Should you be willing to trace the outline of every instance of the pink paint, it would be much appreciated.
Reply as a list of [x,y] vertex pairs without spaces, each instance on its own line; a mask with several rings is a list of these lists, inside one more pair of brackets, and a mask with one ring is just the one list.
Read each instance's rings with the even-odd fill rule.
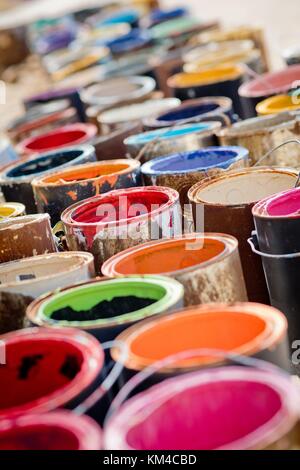
[[78,123],[61,127],[53,131],[26,139],[19,144],[17,148],[19,153],[27,155],[38,153],[43,153],[57,149],[63,148],[69,146],[79,145],[90,142],[97,134],[97,127],[92,124],[82,124]]
[[102,447],[102,432],[98,425],[89,418],[85,416],[81,417],[66,411],[59,411],[46,414],[36,415],[26,415],[14,420],[2,422],[0,425],[0,450],[100,450]]
[[284,93],[288,92],[292,87],[294,82],[299,81],[300,73],[300,65],[294,65],[289,67],[288,67],[283,70],[276,72],[264,74],[259,77],[258,78],[246,83],[240,87],[239,91],[239,95],[245,97],[252,98],[264,96],[269,96],[277,94]]
[[281,217],[288,216],[300,216],[300,187],[295,189],[283,192],[265,201],[265,210],[269,216]]
[[125,403],[119,412],[108,422],[105,435],[105,447],[112,450],[116,449],[127,450],[187,450],[242,449],[265,448],[291,429],[297,423],[298,411],[296,402],[297,390],[292,385],[288,377],[262,370],[239,367],[227,367],[198,372],[166,380],[131,399]]

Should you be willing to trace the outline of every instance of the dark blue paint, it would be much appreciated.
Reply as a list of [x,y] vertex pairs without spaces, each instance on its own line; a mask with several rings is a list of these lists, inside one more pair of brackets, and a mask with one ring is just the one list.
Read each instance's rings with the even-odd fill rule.
[[134,49],[140,48],[149,44],[150,44],[152,39],[151,35],[146,32],[139,29],[134,29],[127,34],[112,40],[106,42],[106,46],[111,50],[111,52],[115,54],[127,52]]
[[211,104],[206,104],[196,105],[169,112],[158,117],[158,121],[177,121],[192,118],[200,115],[209,113],[218,110],[222,112],[218,104],[212,102]]
[[142,173],[149,175],[185,173],[196,171],[202,171],[213,168],[220,168],[225,169],[235,162],[241,160],[247,159],[249,154],[248,150],[242,147],[233,146],[231,147],[210,147],[191,152],[181,153],[157,158],[145,163],[142,167]]

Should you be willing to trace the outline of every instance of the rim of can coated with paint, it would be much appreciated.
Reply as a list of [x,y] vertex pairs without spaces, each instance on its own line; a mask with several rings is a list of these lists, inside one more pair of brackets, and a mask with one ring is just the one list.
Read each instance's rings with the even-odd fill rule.
[[50,223],[50,218],[49,214],[31,214],[29,215],[25,215],[20,217],[7,220],[0,221],[0,232],[14,228],[17,229],[21,229],[26,225],[34,224],[34,223],[38,222],[49,221]]
[[[228,198],[225,202],[215,201],[210,201],[206,198],[200,196],[201,192],[214,187],[221,183],[230,182],[234,182],[235,179],[240,178],[242,179],[257,175],[283,175],[292,178],[296,184],[298,174],[296,170],[285,168],[255,167],[247,168],[240,170],[230,171],[224,175],[218,175],[212,179],[206,179],[198,183],[191,187],[188,193],[189,201],[196,204],[202,204],[222,207],[226,206],[231,207],[238,207],[256,204],[261,198],[260,196],[255,197],[255,200],[239,200],[234,202]],[[229,197],[234,188],[232,188],[228,195]],[[234,193],[235,200],[238,193]],[[275,192],[271,194],[276,194],[276,189],[274,189]],[[263,190],[265,190],[265,186],[263,186]]]
[[[51,253],[44,255],[38,255],[31,258],[27,258],[0,264],[0,292],[5,290],[22,288],[20,289],[23,290],[36,284],[39,284],[47,280],[56,279],[63,276],[67,276],[85,267],[93,273],[93,268],[94,258],[92,254],[85,252],[62,252],[60,253]],[[27,269],[31,272],[34,270],[35,266],[40,264],[44,265],[48,262],[56,262],[60,265],[54,268],[47,266],[48,271],[41,276],[29,279],[20,279],[20,277]],[[72,265],[65,267],[60,264],[71,259]],[[10,278],[14,276],[14,280]],[[59,273],[57,270],[59,266]]]
[[197,72],[189,73],[180,73],[173,76],[168,79],[168,86],[172,89],[176,88],[181,89],[205,86],[228,81],[234,81],[241,78],[245,74],[245,69],[240,65],[228,65],[223,66],[219,66],[211,67],[205,70]]
[[[138,100],[151,94],[155,89],[156,84],[153,78],[145,76],[131,76],[129,77],[121,77],[106,79],[98,84],[94,84],[82,91],[81,94],[83,100],[90,105],[101,105],[105,106],[113,104],[122,103],[122,101],[131,101]],[[105,89],[101,90],[107,83],[110,88],[121,86],[120,94],[117,94],[109,96],[105,93]],[[127,82],[128,86],[137,87],[126,94],[124,90],[122,92],[122,83]]]
[[[2,407],[0,411],[0,416],[1,420],[16,417],[26,413],[42,413],[51,411],[64,406],[73,400],[82,392],[88,388],[97,378],[104,364],[104,352],[97,340],[90,335],[82,331],[75,329],[65,329],[30,328],[13,332],[0,336],[1,341],[4,343],[7,353],[8,361],[10,356],[9,349],[15,347],[19,349],[27,343],[36,344],[41,343],[42,347],[47,342],[52,342],[52,348],[58,348],[59,344],[75,348],[82,357],[81,369],[70,382],[57,388],[51,392],[16,405],[12,405],[7,408]],[[32,349],[27,349],[27,352],[32,351]],[[3,368],[4,371],[8,365]]]
[[[173,175],[184,174],[192,172],[203,171],[218,168],[224,169],[241,160],[248,160],[249,152],[246,148],[235,146],[223,146],[221,147],[207,147],[203,149],[160,157],[145,163],[142,167],[142,173],[145,175],[159,175],[164,174]],[[219,163],[213,163],[206,165],[201,164],[201,158],[207,156],[209,159],[210,153],[220,156],[228,154],[228,159]],[[188,167],[189,160],[192,164],[193,159],[197,159],[199,156],[199,166],[195,166],[191,165],[190,168],[184,168],[178,169],[172,168],[172,164],[178,164],[186,162]],[[162,169],[158,169],[160,165]]]
[[[253,207],[252,212],[254,218],[274,220],[296,220],[300,218],[300,213],[297,205],[293,210],[288,211],[280,208],[280,204],[284,199],[289,198],[293,201],[291,202],[297,201],[300,195],[300,188],[294,188],[289,190],[278,193],[261,200]],[[271,213],[272,206],[279,206],[279,212],[277,209],[276,213]]]
[[[171,429],[175,429],[174,437],[180,433],[187,433],[186,440],[193,431],[187,429],[184,423],[191,423],[187,418],[188,409],[192,410],[193,418],[192,422],[197,423],[197,429],[205,429],[207,439],[207,422],[215,421],[214,426],[210,434],[211,439],[219,431],[223,432],[224,427],[220,421],[220,415],[225,417],[226,429],[233,426],[232,417],[228,419],[236,405],[243,398],[245,408],[240,408],[235,417],[235,423],[240,422],[241,416],[252,402],[252,411],[248,417],[256,416],[259,411],[257,395],[265,396],[265,402],[270,403],[270,398],[276,399],[277,406],[271,406],[267,417],[262,416],[259,422],[251,424],[246,435],[244,429],[240,430],[238,437],[235,432],[230,441],[227,433],[220,439],[210,444],[202,438],[202,443],[197,440],[192,447],[201,450],[239,450],[264,449],[277,442],[294,428],[299,418],[299,409],[298,388],[294,385],[289,376],[280,374],[279,369],[271,371],[250,367],[233,366],[194,372],[168,379],[128,400],[108,421],[105,432],[104,439],[106,449],[131,450],[145,449],[158,450],[178,450],[182,448],[182,440],[172,439]],[[162,436],[147,432],[147,427],[158,431],[162,428]],[[172,416],[174,423],[163,431]],[[245,386],[250,388],[246,399],[245,397]],[[205,408],[209,414],[205,419],[203,414]],[[136,445],[133,440],[133,431],[136,426],[135,437]],[[174,404],[176,413],[172,407],[168,408],[168,403]],[[159,423],[155,417],[158,412],[160,417]],[[230,396],[233,389],[239,392]],[[165,434],[167,444],[162,443]],[[197,411],[196,400],[198,400],[199,412]],[[143,433],[143,424],[144,420],[146,428]],[[251,388],[254,384],[254,389],[251,394]],[[239,390],[239,384],[244,385]],[[189,448],[186,441],[185,448]],[[198,399],[201,394],[202,400]],[[254,393],[258,385],[258,390]]]
[[[152,241],[130,248],[114,256],[105,262],[102,267],[102,272],[104,276],[113,277],[117,277],[127,275],[134,275],[157,274],[167,276],[172,276],[180,274],[191,273],[196,269],[204,268],[229,257],[238,249],[238,242],[236,238],[226,234],[208,233],[203,234],[196,233],[165,240]],[[201,245],[205,248],[205,242],[212,241],[218,243],[218,249],[216,253],[211,256],[207,256],[207,259],[193,263],[188,266],[175,269],[169,269],[165,271],[147,272],[142,272],[138,273],[132,272],[120,272],[117,267],[121,262],[125,263],[132,258],[133,260],[145,255],[148,256],[152,253],[166,252],[168,247],[172,248],[172,245],[176,246],[187,245],[192,239],[192,244],[196,241],[200,241]],[[185,246],[185,251],[188,251]]]
[[[49,175],[35,178],[32,182],[32,186],[35,188],[52,188],[64,186],[69,186],[76,185],[80,182],[89,183],[87,182],[97,183],[116,176],[129,174],[133,171],[140,169],[140,162],[134,160],[124,159],[118,159],[116,160],[104,160],[100,162],[90,163],[75,166],[71,168],[67,168],[59,171],[53,172]],[[90,175],[86,177],[84,175],[92,174],[94,170],[95,175],[92,178]]]
[[[99,425],[87,416],[79,416],[73,413],[62,410],[50,413],[35,415],[32,414],[21,416],[15,419],[2,421],[0,425],[0,449],[5,450],[45,450],[46,445],[53,436],[57,434],[64,441],[64,437],[69,441],[68,445],[61,444],[60,447],[66,447],[66,450],[100,450],[102,447],[102,432]],[[41,439],[40,443],[43,448],[38,449],[39,445],[35,442],[37,432]],[[51,450],[58,450],[56,447]]]
[[[34,305],[28,307],[27,314],[28,318],[35,323],[42,325],[46,327],[53,326],[79,328],[85,330],[110,328],[116,326],[125,326],[149,317],[163,313],[167,311],[179,302],[183,298],[184,290],[182,285],[178,281],[161,276],[132,276],[126,278],[93,280],[87,283],[77,286],[67,288],[57,294],[54,292],[45,299],[37,299],[38,308],[35,310]],[[56,321],[51,319],[52,314],[59,309],[72,304],[77,309],[80,305],[83,309],[85,300],[90,303],[95,295],[95,302],[111,299],[117,296],[141,295],[142,292],[144,296],[155,296],[155,302],[149,306],[135,311],[106,319],[100,319],[92,321]]]
[[[116,338],[117,342],[124,342],[127,346],[128,353],[125,363],[125,367],[131,370],[138,371],[155,364],[155,362],[176,354],[185,350],[199,349],[221,350],[232,354],[252,356],[267,349],[273,351],[287,334],[288,322],[282,312],[270,306],[254,303],[243,303],[223,304],[215,303],[215,304],[190,307],[152,319],[145,320],[127,329]],[[207,355],[176,363],[161,369],[160,373],[174,373],[212,365],[220,365],[227,361]],[[162,333],[166,335],[169,339],[168,343],[162,345],[165,352],[158,353]],[[111,353],[114,360],[118,362],[120,354],[118,347],[113,347]],[[238,327],[245,329],[241,332],[243,339],[238,340],[236,336]],[[152,352],[149,348],[149,341],[157,346]],[[229,346],[228,340],[232,341],[232,346]],[[190,333],[186,333],[190,326]],[[194,332],[197,337],[192,338]],[[189,323],[194,319],[195,323]],[[170,346],[173,341],[174,347]]]
[[24,205],[25,204],[14,202],[10,203],[0,203],[0,221],[6,218],[12,218],[21,216],[25,215],[26,209]]
[[[77,123],[64,126],[47,133],[46,133],[26,139],[17,146],[19,153],[23,154],[46,153],[58,149],[87,143],[96,136],[98,131],[96,126],[92,124]],[[69,135],[69,139],[63,142],[61,141],[56,145],[54,140],[57,138],[59,139],[64,138]],[[43,145],[43,141],[49,142]],[[51,143],[52,139],[54,143]]]
[[[95,150],[93,146],[89,145],[83,145],[76,147],[67,147],[39,154],[38,156],[33,156],[25,161],[12,164],[0,174],[0,183],[7,186],[16,183],[31,183],[32,180],[43,174],[52,173],[60,168],[64,168],[70,165],[78,164],[83,161],[88,161],[96,158],[95,155]],[[48,170],[43,169],[43,161],[50,165],[51,159],[58,160],[58,165],[52,168],[46,169]],[[41,171],[36,172],[33,168],[33,173],[26,174],[26,167],[31,168],[34,164],[38,165],[40,162],[41,166]],[[63,159],[64,155],[66,159],[70,154],[70,157],[74,156],[74,158],[67,161],[59,163],[59,159]],[[13,173],[25,169],[25,175],[14,176]]]
[[[172,208],[179,200],[179,192],[170,188],[151,186],[153,187],[142,187],[123,189],[111,191],[108,193],[93,197],[80,202],[73,205],[68,208],[62,213],[61,218],[63,224],[71,228],[78,227],[98,227],[102,225],[104,227],[110,227],[126,225],[131,222],[142,222],[143,220],[147,220]],[[104,222],[79,222],[74,219],[74,216],[77,211],[99,201],[98,207],[107,200],[117,199],[123,196],[134,195],[139,196],[145,194],[151,195],[151,193],[158,195],[164,195],[168,199],[158,208],[145,214],[140,215],[132,218],[126,218]]]

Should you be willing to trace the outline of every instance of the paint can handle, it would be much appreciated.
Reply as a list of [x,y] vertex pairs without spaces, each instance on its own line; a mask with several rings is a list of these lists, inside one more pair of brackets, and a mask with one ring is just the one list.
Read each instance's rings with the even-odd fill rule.
[[114,341],[106,342],[101,345],[103,350],[110,350],[115,347],[118,347],[121,351],[120,356],[121,360],[115,363],[110,372],[104,380],[96,390],[85,400],[72,411],[78,415],[82,415],[85,414],[102,399],[105,394],[112,388],[119,378],[123,370],[126,359],[128,355],[128,350],[127,346],[124,342]]
[[300,252],[296,253],[284,254],[272,254],[264,253],[260,251],[258,245],[257,232],[253,232],[252,235],[247,241],[251,248],[252,252],[260,256],[265,258],[280,259],[288,259],[299,258],[300,256]]
[[[292,140],[288,140],[280,144],[273,148],[261,157],[253,166],[254,167],[259,166],[263,160],[264,160],[270,156],[276,151],[285,146],[289,144],[296,144],[300,145],[300,140],[296,139],[290,139]],[[299,173],[295,186],[296,187],[298,187],[300,182],[300,173]]]
[[[193,350],[185,351],[174,354],[154,363],[138,373],[128,381],[114,399],[108,412],[105,419],[105,424],[120,408],[134,390],[146,380],[161,370],[179,361],[182,361],[194,358],[200,356],[213,356],[222,360],[226,359],[231,362],[243,366],[256,368],[268,372],[276,372],[289,379],[290,375],[279,367],[265,361],[251,357],[239,355],[222,350],[202,348]],[[206,374],[209,369],[207,368],[203,370]]]

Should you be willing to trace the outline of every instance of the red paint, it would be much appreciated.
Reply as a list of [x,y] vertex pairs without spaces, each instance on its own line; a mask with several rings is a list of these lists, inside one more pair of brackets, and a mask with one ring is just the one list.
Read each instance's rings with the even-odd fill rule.
[[[88,335],[81,333],[85,336],[80,339],[78,330],[68,329],[55,330],[39,329],[29,329],[4,335],[0,338],[6,343],[6,352],[7,364],[0,368],[0,381],[1,385],[0,404],[0,419],[16,416],[31,412],[44,412],[63,406],[76,397],[96,379],[103,365],[104,359],[104,354],[98,342]],[[97,367],[89,368],[90,356],[98,362]]]
[[300,215],[300,188],[286,191],[272,198],[271,197],[267,203],[266,201],[265,209],[268,215],[273,216],[287,216],[291,215],[298,216]]
[[90,142],[97,134],[97,127],[92,124],[78,124],[80,123],[61,127],[48,133],[26,139],[19,144],[18,151],[22,154],[42,153],[69,146],[79,145]]
[[25,415],[21,417],[10,421],[6,421],[0,424],[0,450],[100,450],[102,447],[102,433],[100,427],[89,418],[85,416],[78,416],[70,412],[64,411],[59,411],[46,414],[36,415]]
[[[82,205],[72,213],[72,218],[75,222],[84,223],[97,223],[102,222],[104,223],[130,219],[140,215],[148,214],[153,211],[153,207],[159,208],[168,203],[169,200],[168,195],[161,192],[153,191],[134,190],[131,192],[127,191],[123,191],[118,195],[109,195],[95,199],[93,198],[86,203]],[[114,210],[106,213],[102,208],[106,205],[110,205]]]

